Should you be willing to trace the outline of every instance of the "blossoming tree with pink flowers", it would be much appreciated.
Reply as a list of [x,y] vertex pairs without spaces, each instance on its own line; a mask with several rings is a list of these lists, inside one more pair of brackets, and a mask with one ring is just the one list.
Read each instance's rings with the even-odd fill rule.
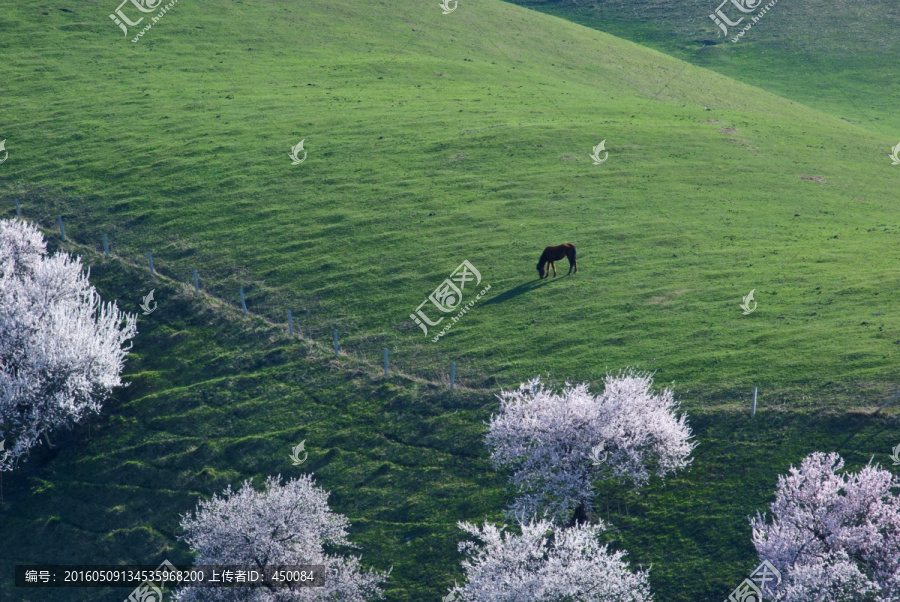
[[761,560],[767,560],[784,576],[780,583],[764,592],[780,602],[834,602],[855,601],[896,602],[900,599],[900,498],[893,491],[900,487],[900,478],[870,463],[857,472],[840,472],[845,464],[838,454],[816,452],[803,459],[799,469],[791,466],[788,475],[779,476],[775,500],[771,505],[771,523],[764,513],[750,519],[753,541]]

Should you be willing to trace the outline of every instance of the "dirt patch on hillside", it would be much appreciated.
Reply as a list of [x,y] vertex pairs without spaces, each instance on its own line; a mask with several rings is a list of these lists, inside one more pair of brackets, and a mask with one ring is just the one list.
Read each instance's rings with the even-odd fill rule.
[[686,290],[677,290],[662,296],[655,297],[651,299],[648,303],[654,305],[659,304],[663,304],[671,300],[676,298],[686,292]]
[[819,176],[799,175],[798,177],[801,179],[809,181],[814,181],[818,183],[824,183],[826,178]]

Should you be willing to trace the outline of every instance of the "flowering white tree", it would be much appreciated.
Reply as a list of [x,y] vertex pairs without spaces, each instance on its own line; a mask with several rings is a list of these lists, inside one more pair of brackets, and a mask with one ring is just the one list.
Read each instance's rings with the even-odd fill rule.
[[798,469],[791,466],[789,476],[779,476],[775,502],[771,503],[772,523],[767,523],[765,513],[750,519],[754,544],[761,560],[768,560],[782,575],[781,583],[767,583],[768,592],[780,602],[830,602],[861,601],[900,602],[900,498],[891,491],[900,487],[899,478],[871,463],[856,473],[838,473],[845,465],[838,454],[816,452],[805,458]]
[[230,588],[182,588],[176,592],[175,602],[286,602],[320,600],[337,600],[355,602],[382,598],[380,586],[388,574],[360,569],[358,558],[346,558],[325,553],[324,545],[350,546],[347,536],[348,519],[331,511],[327,503],[328,493],[315,485],[310,474],[294,479],[282,485],[280,476],[268,478],[263,491],[255,491],[248,479],[236,493],[228,486],[223,496],[201,501],[195,513],[183,515],[181,524],[186,533],[179,538],[187,542],[196,554],[195,565],[240,565],[258,567],[274,565],[325,565],[325,586],[290,589],[282,587],[268,589],[244,587]]
[[468,583],[455,586],[444,599],[459,602],[646,602],[652,600],[646,571],[631,572],[623,559],[625,552],[610,553],[596,538],[605,528],[602,522],[595,525],[579,523],[572,527],[555,529],[548,520],[522,524],[522,535],[511,534],[486,523],[482,529],[468,523],[459,523],[459,527],[484,543],[462,542],[458,546],[467,556],[463,563]]
[[136,333],[135,318],[119,311],[114,303],[103,304],[82,268],[81,261],[64,253],[48,254],[43,236],[35,226],[19,220],[0,220],[0,438],[6,447],[0,459],[0,471],[13,469],[17,463],[44,436],[49,445],[48,431],[75,424],[91,413],[97,413],[113,388],[121,385],[120,375],[127,352],[122,345]]
[[499,395],[501,403],[498,415],[492,416],[486,440],[496,467],[508,467],[513,470],[512,481],[520,493],[511,508],[511,514],[522,519],[544,515],[558,522],[566,520],[573,509],[588,511],[594,507],[593,479],[624,477],[639,487],[647,483],[651,472],[661,477],[690,464],[689,456],[695,445],[684,415],[676,418],[677,405],[670,390],[665,388],[660,394],[651,393],[652,378],[649,374],[627,372],[616,376],[606,376],[604,393],[596,396],[589,393],[587,384],[566,387],[559,393],[544,388],[538,378],[523,384],[515,391],[504,391]]

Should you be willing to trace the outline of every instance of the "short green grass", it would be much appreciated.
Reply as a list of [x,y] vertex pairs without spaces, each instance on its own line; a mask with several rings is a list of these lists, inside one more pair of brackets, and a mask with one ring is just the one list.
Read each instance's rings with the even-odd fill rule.
[[[134,267],[88,254],[94,281],[108,300],[128,291],[154,288],[162,302],[152,315],[139,318],[139,331],[126,373],[131,383],[106,404],[102,415],[73,431],[53,435],[54,449],[40,448],[20,470],[4,476],[3,527],[0,537],[0,599],[26,602],[121,601],[130,589],[13,589],[11,568],[17,563],[81,564],[191,562],[185,545],[177,541],[179,514],[192,510],[198,500],[252,477],[260,484],[268,474],[287,478],[311,471],[320,485],[331,491],[330,505],[352,521],[351,537],[366,565],[393,570],[386,589],[388,601],[438,600],[455,580],[461,581],[458,520],[499,522],[510,497],[504,475],[492,470],[483,440],[484,424],[497,404],[490,392],[454,391],[401,378],[377,376],[370,367],[347,357],[335,359],[321,347],[287,337],[283,329],[242,315]],[[764,402],[751,422],[746,411],[706,405],[679,389],[699,444],[691,470],[636,493],[612,483],[602,484],[598,514],[613,527],[607,537],[614,547],[626,549],[633,565],[651,566],[651,586],[660,602],[724,598],[755,565],[746,517],[770,502],[777,476],[811,450],[839,450],[854,469],[867,462],[873,453],[884,463],[898,426],[896,410],[880,415],[788,410]],[[290,448],[305,439],[309,457],[301,467],[292,466]]]
[[[675,3],[662,0],[607,0],[588,2],[577,0],[508,0],[513,3],[579,23],[639,43],[831,114],[870,130],[894,138],[893,147],[900,139],[900,120],[896,108],[900,85],[896,77],[896,58],[900,53],[900,44],[895,33],[900,23],[900,8],[891,0],[869,0],[858,2],[851,0],[792,2],[781,0],[771,7],[736,44],[730,40],[748,23],[748,17],[736,27],[729,27],[728,38],[709,17],[721,4],[721,0],[683,0]],[[734,22],[742,14],[729,2],[722,10]],[[758,16],[761,8],[747,16]]]
[[[124,388],[92,424],[57,438],[58,451],[43,450],[4,484],[0,598],[18,600],[118,599],[123,592],[12,590],[9,579],[14,562],[184,562],[187,550],[176,542],[178,514],[242,478],[291,473],[289,448],[306,439],[310,469],[332,494],[332,507],[350,517],[366,563],[393,571],[387,596],[391,601],[438,599],[459,574],[456,520],[498,520],[510,495],[489,465],[482,437],[499,388],[541,372],[552,381],[590,380],[629,365],[655,371],[658,384],[673,383],[700,441],[693,470],[635,495],[613,488],[604,491],[615,538],[634,563],[653,564],[652,585],[660,601],[723,598],[755,564],[746,516],[770,501],[776,476],[813,450],[839,450],[857,467],[874,455],[883,463],[897,436],[895,414],[875,418],[854,408],[877,406],[895,387],[900,323],[892,302],[897,282],[897,177],[884,154],[896,140],[615,37],[497,1],[465,4],[449,16],[427,3],[180,3],[134,45],[106,17],[116,6],[90,0],[64,9],[17,3],[0,16],[4,108],[0,130],[11,156],[0,168],[0,216],[14,216],[13,199],[49,229],[62,214],[68,237],[97,251],[106,232],[117,257],[107,262],[84,248],[101,291],[131,312],[156,287],[159,310],[142,321]],[[409,320],[409,314],[465,258],[477,267],[492,291],[435,345]],[[579,246],[579,274],[537,283],[535,265],[541,247],[569,240]],[[395,368],[411,378],[376,376],[385,346]],[[287,309],[311,344],[286,340]],[[332,361],[326,352],[335,326],[347,357]],[[604,138],[611,158],[594,167],[587,154]],[[294,167],[286,154],[303,138],[309,159]],[[760,386],[760,410],[752,423],[747,416],[751,387]],[[743,317],[738,303],[754,288],[759,309]],[[149,250],[159,274],[188,288],[151,278],[143,268]],[[195,267],[207,297],[198,301],[188,287]],[[456,362],[459,392],[445,391],[450,362]],[[253,317],[244,320],[237,309],[242,286]]]
[[[326,342],[338,326],[346,350],[377,357],[386,346],[408,369],[435,378],[457,361],[461,380],[473,386],[495,385],[546,371],[562,378],[596,378],[628,364],[659,371],[661,378],[729,391],[893,380],[900,328],[892,303],[898,257],[896,183],[900,175],[885,156],[890,139],[607,35],[496,1],[446,14],[421,4],[235,5],[178,5],[137,44],[128,43],[107,17],[105,4],[88,3],[46,15],[13,7],[17,28],[4,42],[9,74],[4,134],[11,154],[0,179],[7,216],[19,196],[26,215],[50,224],[62,213],[72,238],[99,246],[108,232],[114,252],[142,262],[152,250],[158,271],[188,283],[195,268],[204,287],[235,306],[242,286],[251,311],[282,322],[291,308],[305,334]],[[408,314],[466,258],[477,267],[493,291],[435,345],[410,321]],[[536,284],[535,263],[542,246],[566,241],[579,247],[580,273]],[[593,166],[587,154],[604,138],[611,154],[605,165]],[[287,151],[304,138],[308,161],[293,167]],[[752,288],[760,305],[745,318],[737,305]]]

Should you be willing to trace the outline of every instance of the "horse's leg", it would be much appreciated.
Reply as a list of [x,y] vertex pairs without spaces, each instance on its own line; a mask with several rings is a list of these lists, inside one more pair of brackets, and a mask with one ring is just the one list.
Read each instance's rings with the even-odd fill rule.
[[553,270],[554,276],[555,278],[557,275],[557,271],[555,266],[555,262],[551,262],[550,265],[551,265]]

